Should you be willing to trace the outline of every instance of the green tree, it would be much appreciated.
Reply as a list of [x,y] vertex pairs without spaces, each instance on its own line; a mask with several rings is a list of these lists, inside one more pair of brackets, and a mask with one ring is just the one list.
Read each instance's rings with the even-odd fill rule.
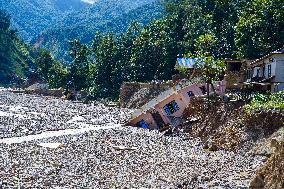
[[207,94],[209,99],[209,86],[211,85],[215,95],[215,90],[213,85],[213,81],[219,80],[219,77],[224,74],[225,69],[225,65],[224,61],[215,57],[214,54],[216,54],[214,48],[215,43],[216,45],[216,41],[213,36],[209,34],[204,34],[206,35],[201,35],[196,41],[196,47],[197,51],[195,55],[195,58],[197,58],[196,64],[194,65],[196,70],[198,70],[203,81],[207,82]]
[[68,87],[77,90],[75,91],[79,91],[83,89],[87,89],[90,85],[92,81],[93,77],[94,65],[88,60],[88,56],[89,56],[91,52],[87,45],[82,45],[79,40],[75,40],[70,42],[70,54],[73,60],[70,66],[69,65],[68,80]]
[[105,36],[100,36],[102,35],[98,34],[93,42],[93,50],[95,57],[95,77],[94,75],[96,90],[96,96],[99,97],[114,97],[117,93],[114,89],[113,87],[115,82],[113,78],[113,68],[116,62],[117,54],[117,43],[115,37],[112,33],[110,33]]
[[48,73],[50,69],[55,61],[49,51],[45,50],[42,50],[42,51],[39,58],[37,58],[35,67],[36,71],[36,72],[39,76],[39,77],[45,81],[48,81]]
[[48,83],[50,88],[57,88],[64,87],[66,86],[67,78],[67,71],[59,61],[55,61],[51,67],[48,72]]
[[239,53],[241,57],[250,58],[257,58],[266,54],[276,49],[281,47],[284,43],[284,24],[283,20],[284,16],[284,0],[254,0],[244,8],[239,17],[238,23],[236,25],[236,36],[235,40],[237,45],[239,49]]
[[7,12],[1,9],[0,10],[0,29],[4,30],[8,30],[10,27],[10,22],[11,18],[9,14],[7,14]]
[[158,79],[162,80],[171,79],[171,77],[174,72],[174,68],[178,51],[176,48],[177,44],[171,36],[171,29],[168,23],[169,20],[156,20],[149,25],[143,28],[140,35],[136,39],[134,42],[134,46],[132,55],[130,60],[133,66],[133,75],[136,81],[150,81],[154,79]]

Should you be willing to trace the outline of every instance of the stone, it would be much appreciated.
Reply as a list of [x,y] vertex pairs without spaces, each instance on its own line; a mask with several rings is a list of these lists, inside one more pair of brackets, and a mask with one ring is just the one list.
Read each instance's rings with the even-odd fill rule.
[[252,189],[260,189],[264,188],[265,184],[263,178],[260,176],[256,176],[250,183],[249,188]]

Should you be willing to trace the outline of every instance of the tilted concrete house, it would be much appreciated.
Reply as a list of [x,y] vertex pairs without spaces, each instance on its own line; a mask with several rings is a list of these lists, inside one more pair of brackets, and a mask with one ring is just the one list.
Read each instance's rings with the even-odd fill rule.
[[[152,100],[146,104],[138,110],[134,112],[128,124],[129,125],[144,128],[154,129],[158,129],[162,128],[165,124],[177,125],[185,109],[189,105],[191,96],[200,96],[205,95],[206,91],[206,84],[179,84],[173,87],[166,91],[162,93],[156,98]],[[215,89],[217,94],[223,94],[225,91],[225,84],[222,80],[214,83]]]

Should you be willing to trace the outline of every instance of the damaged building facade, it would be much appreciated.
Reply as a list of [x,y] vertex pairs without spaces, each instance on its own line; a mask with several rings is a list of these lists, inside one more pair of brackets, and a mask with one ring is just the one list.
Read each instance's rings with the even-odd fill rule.
[[[186,107],[190,104],[190,100],[192,96],[201,96],[205,95],[206,91],[206,84],[196,84],[184,85],[181,83],[177,85],[160,94],[159,96],[149,102],[133,113],[128,125],[144,128],[153,129],[160,129],[165,125],[170,124],[174,126],[179,125],[181,121],[180,119]],[[217,94],[223,94],[225,91],[225,85],[224,81],[219,81],[214,83],[215,89]],[[212,89],[209,90],[212,91]]]

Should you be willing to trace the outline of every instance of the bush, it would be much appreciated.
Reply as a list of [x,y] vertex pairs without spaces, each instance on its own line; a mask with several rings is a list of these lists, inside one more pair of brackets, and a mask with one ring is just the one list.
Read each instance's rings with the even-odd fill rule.
[[245,110],[245,114],[243,118],[243,120],[245,124],[250,129],[256,130],[261,129],[263,129],[267,131],[272,132],[279,128],[283,126],[284,120],[284,91],[280,91],[282,92],[275,93],[268,95],[258,94],[254,95],[254,96],[250,104],[245,105],[244,110]]
[[252,113],[256,111],[263,110],[276,110],[283,111],[284,109],[284,91],[280,91],[280,92],[269,95],[258,94],[254,95],[253,99],[252,99],[251,103],[245,106],[245,111],[248,113]]

